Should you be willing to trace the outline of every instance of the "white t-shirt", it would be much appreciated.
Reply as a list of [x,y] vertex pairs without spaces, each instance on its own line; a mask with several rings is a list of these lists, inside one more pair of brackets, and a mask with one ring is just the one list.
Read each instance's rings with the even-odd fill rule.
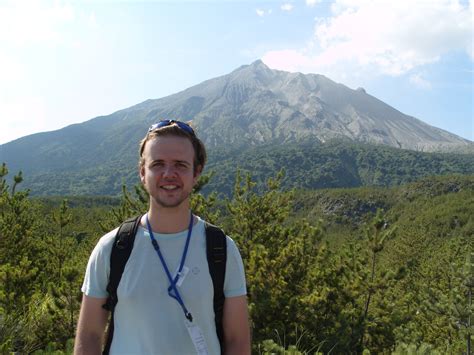
[[[114,333],[110,354],[158,354],[181,355],[195,354],[196,352],[186,327],[184,313],[179,303],[168,295],[169,282],[160,260],[151,243],[148,231],[139,226],[135,239],[133,250],[125,267],[117,292],[119,300],[115,310]],[[206,341],[210,354],[220,354],[220,345],[216,334],[213,305],[213,286],[209,271],[206,253],[205,223],[199,218],[193,228],[185,264],[189,270],[178,290],[186,307],[193,317],[193,322],[199,326]],[[103,236],[94,249],[89,260],[82,289],[87,296],[101,298],[109,296],[106,290],[109,275],[111,251],[117,229]],[[227,236],[227,258],[224,291],[225,298],[246,295],[245,275],[241,256],[233,240]],[[174,278],[182,257],[188,230],[174,234],[154,234],[170,272]]]

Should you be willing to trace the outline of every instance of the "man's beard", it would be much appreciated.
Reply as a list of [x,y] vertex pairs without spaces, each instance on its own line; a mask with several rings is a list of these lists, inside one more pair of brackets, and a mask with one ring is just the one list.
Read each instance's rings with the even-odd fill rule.
[[188,194],[179,198],[179,199],[169,202],[162,199],[157,195],[158,196],[151,196],[151,197],[158,206],[165,208],[174,208],[178,207],[190,197],[191,193]]

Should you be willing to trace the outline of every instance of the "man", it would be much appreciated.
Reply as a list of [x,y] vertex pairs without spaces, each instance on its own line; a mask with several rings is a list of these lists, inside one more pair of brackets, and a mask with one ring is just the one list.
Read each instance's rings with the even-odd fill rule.
[[[153,125],[141,143],[139,169],[141,182],[149,193],[150,201],[148,213],[142,217],[135,239],[132,251],[124,270],[117,290],[118,300],[114,315],[114,334],[110,349],[110,354],[219,354],[221,350],[216,332],[213,305],[213,288],[207,261],[204,221],[190,212],[190,195],[205,165],[206,155],[204,146],[190,126],[180,121],[168,120]],[[104,334],[109,314],[103,307],[108,295],[106,289],[110,268],[110,257],[116,229],[102,237],[90,257],[82,290],[84,294],[79,319],[74,354],[98,354],[102,352]],[[241,257],[233,241],[227,236],[227,256],[224,289],[225,300],[223,314],[223,342],[225,354],[250,354],[250,341],[244,272]]]

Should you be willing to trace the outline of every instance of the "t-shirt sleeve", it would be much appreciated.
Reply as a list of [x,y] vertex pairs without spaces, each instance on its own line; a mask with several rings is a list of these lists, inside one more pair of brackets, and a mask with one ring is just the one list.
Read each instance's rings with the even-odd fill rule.
[[109,297],[106,289],[109,277],[111,249],[114,241],[115,235],[117,230],[114,230],[103,236],[96,245],[90,256],[87,266],[83,284],[81,289],[84,294],[91,297],[102,298]]
[[227,237],[227,252],[226,271],[224,285],[224,293],[225,297],[233,297],[245,295],[247,293],[244,267],[240,253],[234,241],[229,237]]

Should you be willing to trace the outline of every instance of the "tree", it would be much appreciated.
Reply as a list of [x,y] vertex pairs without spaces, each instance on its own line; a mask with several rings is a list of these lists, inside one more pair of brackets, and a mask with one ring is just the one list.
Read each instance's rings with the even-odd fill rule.
[[[243,178],[238,171],[232,199],[227,201],[228,216],[222,223],[238,245],[245,265],[248,288],[249,305],[252,322],[253,338],[256,343],[265,340],[276,331],[287,336],[289,343],[296,343],[297,338],[296,329],[311,325],[315,322],[315,314],[305,312],[309,306],[304,297],[312,292],[314,288],[320,286],[313,284],[308,280],[317,263],[321,248],[319,243],[322,230],[319,226],[312,226],[307,221],[291,224],[288,218],[292,207],[293,191],[284,192],[279,190],[284,173],[280,172],[276,177],[267,180],[266,189],[260,192],[256,191],[256,186],[249,173]],[[311,348],[317,337],[308,330],[310,337],[304,340],[302,346]]]
[[4,163],[0,169],[0,282],[1,286],[0,291],[0,348],[6,348],[15,349],[22,342],[16,336],[21,330],[20,322],[11,322],[12,319],[23,317],[28,307],[28,303],[34,292],[36,281],[40,271],[33,262],[35,253],[37,249],[33,241],[35,222],[33,209],[28,197],[29,191],[17,191],[17,187],[23,180],[21,172],[13,178],[14,184],[10,191],[5,179],[9,171]]
[[[394,234],[395,229],[394,227],[388,228],[388,224],[382,216],[382,212],[378,210],[376,215],[366,229],[365,234],[369,249],[370,257],[370,272],[366,300],[362,317],[362,324],[366,323],[369,313],[369,309],[374,292],[384,285],[376,280],[377,257],[384,247],[386,240]],[[364,343],[367,329],[364,326],[360,339],[360,348],[364,348],[366,344]]]

